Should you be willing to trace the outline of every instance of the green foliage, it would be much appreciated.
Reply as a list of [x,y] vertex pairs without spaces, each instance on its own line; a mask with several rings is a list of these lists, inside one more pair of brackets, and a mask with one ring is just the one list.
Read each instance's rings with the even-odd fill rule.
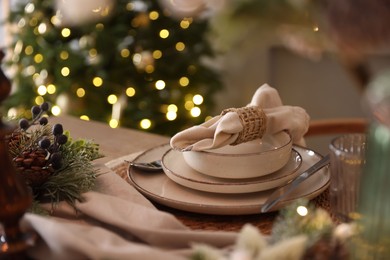
[[[187,19],[191,24],[186,30],[180,27],[181,20],[172,17],[163,10],[156,0],[135,1],[129,0],[118,0],[110,16],[98,22],[73,26],[69,37],[64,37],[60,34],[63,28],[52,23],[52,19],[55,14],[52,0],[33,0],[28,2],[35,7],[33,11],[27,13],[24,5],[20,5],[12,11],[8,21],[17,27],[12,46],[13,54],[7,65],[14,69],[16,75],[11,79],[18,89],[6,100],[6,106],[22,109],[32,107],[38,94],[37,87],[42,84],[46,86],[52,84],[57,88],[55,93],[42,95],[43,99],[53,104],[57,104],[58,98],[65,96],[70,100],[64,109],[70,114],[78,116],[87,115],[90,119],[107,122],[111,119],[113,106],[107,102],[107,96],[114,94],[122,101],[120,125],[125,127],[140,128],[139,124],[142,119],[150,119],[152,124],[148,131],[162,134],[171,135],[184,128],[203,122],[214,106],[213,95],[223,88],[217,71],[206,64],[203,60],[213,58],[214,52],[208,40],[209,22],[204,19]],[[198,117],[192,117],[184,105],[195,93],[204,96],[204,102],[198,106],[203,113]],[[169,104],[175,104],[178,108],[176,120],[171,121],[166,119],[166,109]],[[155,88],[155,83],[159,80],[164,80],[166,87],[160,91]],[[171,35],[165,39],[158,36],[162,29],[168,29]],[[92,82],[95,77],[99,77],[104,81],[101,87],[94,86]],[[156,11],[160,14],[157,20],[149,19],[149,11]],[[179,79],[186,76],[189,80],[188,86],[180,86]],[[135,88],[135,95],[130,97],[125,94],[128,87]],[[178,51],[175,46],[180,41],[187,47],[182,51]],[[61,71],[66,66],[70,71],[69,76],[62,76]],[[82,88],[85,92],[85,96],[79,98],[75,93]],[[162,52],[161,58],[154,58],[152,53],[157,50]],[[43,23],[47,29],[40,33],[38,27]],[[129,57],[120,53],[124,50],[129,51]],[[141,64],[135,62],[135,57],[141,57]],[[135,3],[143,8],[131,7]],[[153,67],[146,68],[149,64]]]

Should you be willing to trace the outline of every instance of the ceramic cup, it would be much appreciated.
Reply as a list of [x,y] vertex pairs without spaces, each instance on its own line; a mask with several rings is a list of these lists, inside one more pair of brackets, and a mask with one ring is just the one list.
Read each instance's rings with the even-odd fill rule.
[[347,134],[334,138],[329,145],[330,153],[330,165],[331,175],[329,195],[330,197],[330,209],[335,216],[341,221],[347,221],[351,220],[353,214],[357,209],[361,175],[365,162],[366,140],[366,134]]

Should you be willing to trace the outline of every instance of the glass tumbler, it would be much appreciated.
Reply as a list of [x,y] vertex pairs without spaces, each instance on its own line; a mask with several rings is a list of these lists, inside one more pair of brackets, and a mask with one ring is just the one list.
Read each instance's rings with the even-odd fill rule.
[[361,175],[365,163],[366,141],[366,134],[347,134],[334,138],[329,145],[330,155],[330,168],[331,174],[329,198],[330,198],[330,209],[336,218],[343,222],[347,222],[351,220],[352,214],[357,211]]

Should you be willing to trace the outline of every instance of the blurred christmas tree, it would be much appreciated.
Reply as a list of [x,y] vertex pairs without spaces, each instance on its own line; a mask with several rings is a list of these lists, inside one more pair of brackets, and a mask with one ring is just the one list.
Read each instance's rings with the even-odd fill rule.
[[[8,109],[27,110],[34,104],[40,104],[45,101],[52,103],[54,116],[60,112],[109,123],[113,127],[121,126],[142,129],[153,132],[170,135],[182,129],[204,121],[214,106],[213,95],[222,88],[218,72],[207,64],[207,59],[213,57],[214,52],[208,40],[209,23],[207,19],[179,18],[171,13],[156,0],[142,0],[56,1],[67,5],[56,8],[54,0],[32,0],[13,9],[8,20],[15,28],[14,35],[13,52],[8,64],[14,73],[12,78],[16,88],[5,105]],[[97,6],[103,4],[91,10],[86,3]],[[83,9],[87,9],[89,13],[82,14]]]

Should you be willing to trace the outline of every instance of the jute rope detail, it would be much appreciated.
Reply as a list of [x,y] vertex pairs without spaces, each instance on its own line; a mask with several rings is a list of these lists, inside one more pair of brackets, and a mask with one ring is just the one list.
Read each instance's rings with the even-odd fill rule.
[[240,119],[243,126],[243,130],[239,134],[235,142],[230,145],[235,145],[253,140],[262,138],[265,132],[267,124],[267,118],[264,112],[260,107],[254,106],[248,106],[250,107],[232,108],[224,109],[220,115],[224,115],[229,112],[236,112]]

